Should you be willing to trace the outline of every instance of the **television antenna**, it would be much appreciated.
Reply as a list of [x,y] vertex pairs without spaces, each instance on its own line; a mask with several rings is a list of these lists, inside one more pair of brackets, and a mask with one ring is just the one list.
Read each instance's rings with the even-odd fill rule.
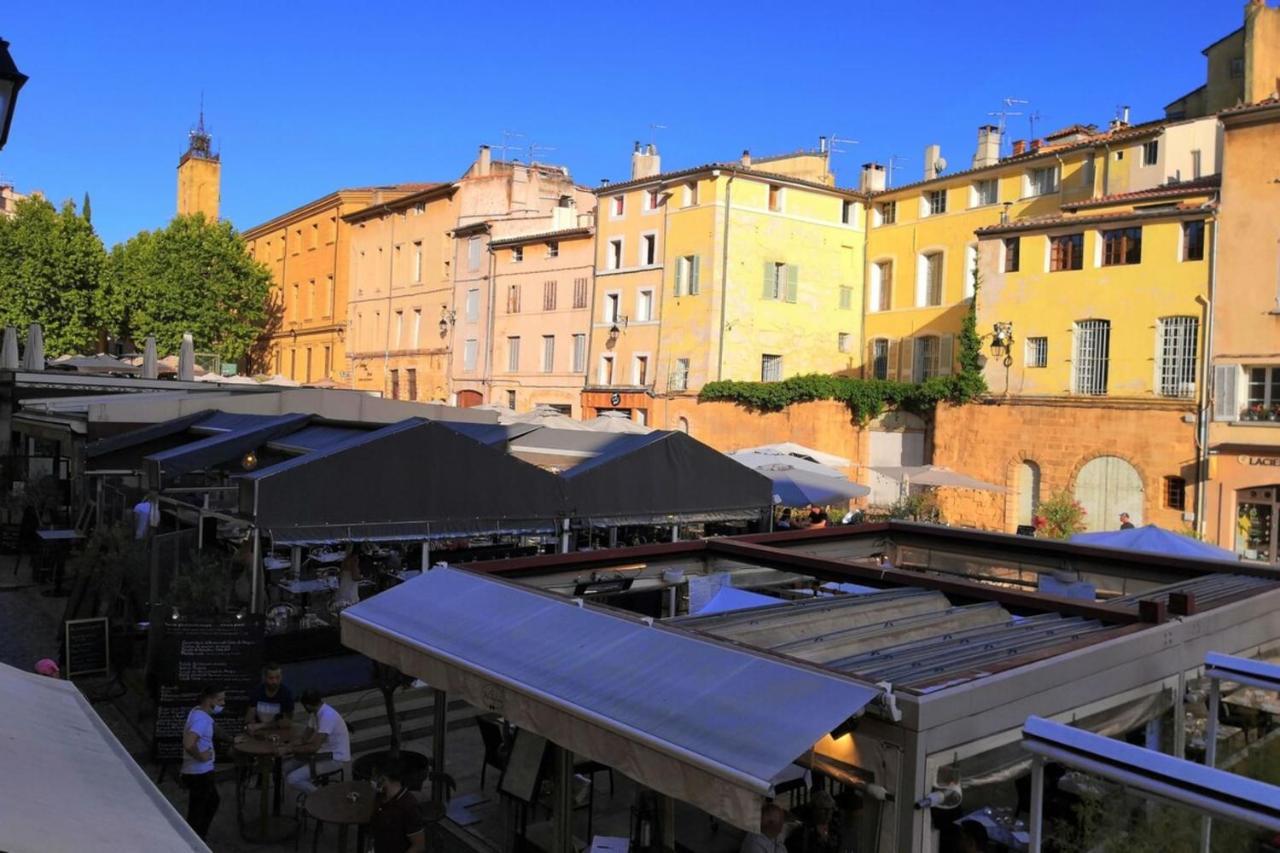
[[552,152],[557,150],[556,147],[540,145],[532,142],[528,145],[529,155],[530,164],[539,159],[540,154],[544,152]]
[[649,140],[650,145],[656,145],[657,131],[668,129],[667,125],[659,123],[650,123],[649,126],[650,133]]
[[502,132],[502,144],[494,146],[500,153],[498,158],[502,161],[506,161],[508,151],[522,151],[523,147],[511,144],[512,139],[524,138],[525,134],[518,132],[504,129]]
[[893,176],[896,169],[900,168],[900,163],[905,159],[903,155],[897,154],[893,154],[888,159],[886,173],[886,188],[893,186]]
[[987,115],[998,118],[997,125],[1001,138],[1001,143],[1003,147],[1007,126],[1007,119],[1011,117],[1018,117],[1024,115],[1022,111],[1012,109],[1015,107],[1029,105],[1029,100],[1007,97],[1002,100],[1002,109],[991,112]]
[[1033,111],[1028,115],[1030,139],[1036,139],[1036,124],[1042,119],[1042,115],[1037,111]]
[[836,146],[843,144],[844,145],[854,145],[859,144],[859,140],[850,138],[842,138],[835,134],[831,134],[828,138],[828,151],[833,154],[838,153],[847,153],[847,149],[842,149]]

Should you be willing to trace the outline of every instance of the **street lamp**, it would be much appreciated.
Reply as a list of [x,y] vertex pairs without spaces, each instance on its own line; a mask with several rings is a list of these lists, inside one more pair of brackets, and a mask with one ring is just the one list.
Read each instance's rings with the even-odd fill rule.
[[19,71],[9,52],[9,42],[0,38],[0,150],[4,147],[7,141],[16,105],[17,96],[21,88],[29,78]]
[[447,305],[442,305],[442,311],[439,323],[440,337],[446,337],[456,320],[456,311],[449,309]]

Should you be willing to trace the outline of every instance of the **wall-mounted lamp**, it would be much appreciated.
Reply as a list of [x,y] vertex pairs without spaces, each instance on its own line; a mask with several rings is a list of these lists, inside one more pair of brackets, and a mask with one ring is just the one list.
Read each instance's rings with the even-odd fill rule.
[[616,344],[622,331],[627,327],[629,318],[625,315],[617,315],[614,323],[609,330],[608,335],[608,343],[610,347]]
[[246,471],[251,471],[257,468],[258,462],[258,458],[255,451],[251,450],[244,454],[241,461],[242,468]]
[[449,309],[447,305],[442,305],[442,311],[439,323],[440,336],[444,337],[448,335],[450,329],[454,324],[456,320],[456,311]]
[[1014,341],[1012,322],[998,322],[994,324],[991,340],[991,349],[994,356],[1002,356],[1006,368],[1012,364],[1012,349]]

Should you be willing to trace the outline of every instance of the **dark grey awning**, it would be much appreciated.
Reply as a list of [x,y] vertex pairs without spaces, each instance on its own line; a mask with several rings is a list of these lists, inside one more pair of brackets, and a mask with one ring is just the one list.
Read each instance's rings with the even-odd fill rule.
[[149,455],[145,460],[148,486],[157,489],[163,488],[165,479],[180,476],[185,473],[211,468],[236,459],[273,439],[299,430],[311,420],[311,416],[304,414],[288,414],[268,417],[252,425],[224,430],[180,446]]

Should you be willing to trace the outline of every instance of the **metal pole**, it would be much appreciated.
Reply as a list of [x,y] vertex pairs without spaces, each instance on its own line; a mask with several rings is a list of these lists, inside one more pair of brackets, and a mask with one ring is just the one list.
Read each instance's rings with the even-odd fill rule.
[[679,524],[673,524],[671,528],[671,542],[679,542]]
[[667,795],[658,795],[660,808],[661,849],[665,853],[672,853],[676,850],[675,843],[675,799]]
[[552,743],[554,767],[552,812],[553,812],[553,853],[574,853],[572,834],[572,804],[573,760],[571,751]]
[[291,572],[294,579],[301,579],[301,566],[302,562],[301,547],[296,545],[291,547],[290,551],[291,567]]
[[422,541],[421,562],[420,568],[425,573],[430,567],[430,545],[429,540]]
[[261,552],[261,541],[259,529],[254,527],[252,537],[252,554],[250,608],[250,612],[256,614],[261,613],[260,591],[262,584],[261,573],[262,569]]
[[1186,736],[1185,721],[1185,706],[1186,680],[1184,672],[1179,671],[1173,710],[1174,716],[1173,723],[1174,727],[1173,734],[1173,755],[1181,759],[1185,759],[1185,740]]
[[438,805],[444,805],[445,740],[447,725],[447,695],[444,690],[433,688],[433,715],[432,758],[434,775],[431,790],[432,802]]
[[1042,821],[1043,811],[1044,759],[1037,755],[1032,761],[1031,790],[1031,809],[1029,819],[1029,838],[1028,853],[1040,853],[1043,837]]
[[[1215,677],[1210,677],[1210,690],[1208,702],[1208,716],[1206,728],[1205,765],[1211,768],[1216,767],[1217,740],[1218,734],[1218,720],[1220,700],[1220,681]],[[1209,853],[1211,844],[1212,822],[1212,816],[1205,814],[1202,821],[1201,844],[1201,853]]]

